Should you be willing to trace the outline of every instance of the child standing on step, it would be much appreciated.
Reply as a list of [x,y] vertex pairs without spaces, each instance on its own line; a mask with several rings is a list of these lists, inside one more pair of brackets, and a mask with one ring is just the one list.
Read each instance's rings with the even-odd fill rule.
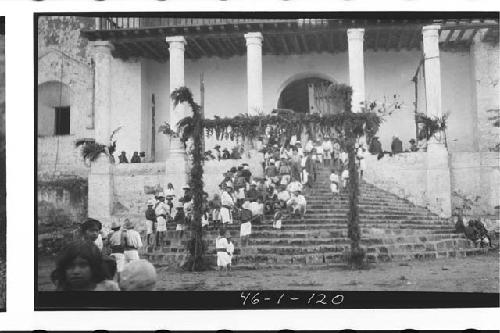
[[339,177],[336,173],[336,172],[335,168],[332,168],[331,171],[330,178],[329,176],[330,182],[330,187],[332,194],[332,198],[335,202],[336,197],[338,196],[339,190]]
[[226,231],[222,228],[219,229],[219,234],[216,239],[215,241],[215,245],[217,254],[217,270],[219,271],[223,271],[223,270],[227,271],[228,267],[228,264],[230,264],[230,258],[227,251],[228,243],[226,236],[225,238]]

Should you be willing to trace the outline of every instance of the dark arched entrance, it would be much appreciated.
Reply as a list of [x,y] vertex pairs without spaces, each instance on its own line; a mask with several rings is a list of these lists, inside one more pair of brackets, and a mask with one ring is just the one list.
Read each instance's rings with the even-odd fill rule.
[[295,80],[289,83],[282,91],[279,97],[278,104],[278,109],[290,109],[296,112],[307,113],[319,113],[323,114],[328,113],[336,113],[341,111],[338,105],[328,97],[328,87],[333,83],[332,81],[317,77],[308,77]]

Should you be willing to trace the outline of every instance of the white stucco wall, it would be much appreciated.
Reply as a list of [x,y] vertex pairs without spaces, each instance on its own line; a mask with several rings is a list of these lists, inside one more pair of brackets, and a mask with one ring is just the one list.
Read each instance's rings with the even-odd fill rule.
[[[390,149],[391,136],[396,135],[402,139],[404,146],[408,148],[408,141],[415,136],[414,107],[414,85],[411,80],[421,57],[421,51],[379,52],[365,51],[366,96],[369,101],[376,100],[380,102],[385,98],[392,100],[397,93],[399,102],[403,103],[402,109],[395,112],[385,120],[379,133],[384,149]],[[246,56],[238,56],[227,59],[215,58],[204,58],[196,61],[186,60],[185,67],[185,83],[192,91],[196,101],[200,101],[199,81],[200,73],[204,72],[205,86],[205,115],[210,118],[214,116],[232,116],[246,112],[247,95]],[[449,113],[448,140],[450,151],[473,151],[473,135],[470,56],[468,52],[441,52],[443,112]],[[308,74],[329,78],[341,83],[348,83],[348,61],[346,53],[332,54],[319,54],[313,53],[304,55],[278,56],[263,56],[263,67],[264,111],[269,112],[276,107],[280,93],[287,83]],[[142,102],[143,116],[148,118],[147,135],[143,135],[143,150],[150,151],[150,99],[153,92],[156,96],[156,121],[157,127],[168,118],[169,108],[169,70],[168,63],[160,63],[150,60],[143,60],[142,87],[142,96],[148,100]],[[159,147],[164,147],[168,140],[162,135],[157,135],[157,161],[164,160],[165,156]],[[211,148],[215,143],[214,138],[207,141],[207,147]]]
[[110,130],[112,131],[121,126],[121,130],[116,134],[115,138],[117,142],[117,151],[116,156],[122,151],[126,151],[129,161],[134,151],[141,151],[141,125],[142,121],[141,84],[141,62],[135,60],[127,61],[123,61],[119,59],[113,59],[111,66],[111,82],[112,86],[111,101],[111,123]]

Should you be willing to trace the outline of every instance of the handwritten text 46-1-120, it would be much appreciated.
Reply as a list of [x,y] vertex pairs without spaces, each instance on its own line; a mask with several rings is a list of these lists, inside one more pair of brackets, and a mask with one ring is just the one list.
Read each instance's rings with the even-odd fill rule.
[[332,305],[340,305],[344,300],[344,295],[339,294],[312,293],[305,296],[295,297],[286,293],[282,293],[278,296],[269,296],[264,292],[241,292],[242,305],[245,306],[268,304],[283,305],[288,305],[292,303],[301,303],[304,305],[310,305],[314,306],[317,305],[321,306]]

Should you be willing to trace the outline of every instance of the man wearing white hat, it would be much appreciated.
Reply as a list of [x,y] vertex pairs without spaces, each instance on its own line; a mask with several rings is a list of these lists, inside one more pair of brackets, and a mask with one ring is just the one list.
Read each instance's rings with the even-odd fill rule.
[[223,190],[221,196],[221,207],[220,212],[222,223],[223,224],[232,224],[233,222],[232,216],[231,212],[234,207],[234,201],[232,195],[231,197],[232,187],[230,186],[226,186]]
[[121,227],[119,221],[114,220],[111,225],[112,232],[109,238],[109,242],[111,250],[110,256],[114,258],[116,262],[117,267],[117,271],[118,275],[122,271],[125,264],[124,249],[124,245],[122,245],[122,240],[121,236],[122,232]]
[[167,230],[167,226],[166,226],[169,207],[164,201],[165,199],[165,195],[162,191],[158,195],[158,202],[155,207],[156,221],[156,246],[159,247],[165,240],[165,235]]

